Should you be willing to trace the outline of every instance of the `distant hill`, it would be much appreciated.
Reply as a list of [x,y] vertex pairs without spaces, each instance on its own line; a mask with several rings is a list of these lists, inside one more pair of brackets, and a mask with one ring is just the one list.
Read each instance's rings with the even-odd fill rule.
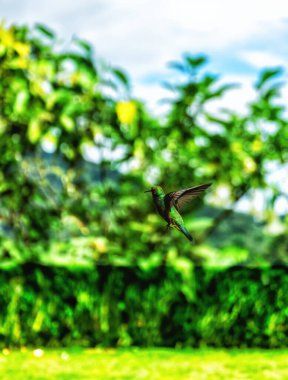
[[[258,222],[249,214],[237,212],[232,212],[215,230],[207,239],[207,242],[213,246],[213,247],[221,249],[227,246],[235,246],[247,249],[253,256],[269,258],[271,253],[271,246],[273,241],[273,237],[264,232],[264,226],[262,223]],[[198,213],[199,217],[205,217],[214,218],[224,210],[216,208],[204,206]]]

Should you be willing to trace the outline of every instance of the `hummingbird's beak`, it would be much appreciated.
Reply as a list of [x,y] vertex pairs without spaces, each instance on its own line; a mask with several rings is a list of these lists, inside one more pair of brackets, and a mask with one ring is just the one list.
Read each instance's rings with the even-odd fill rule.
[[147,192],[151,192],[152,190],[151,189],[149,190],[143,191],[146,193]]

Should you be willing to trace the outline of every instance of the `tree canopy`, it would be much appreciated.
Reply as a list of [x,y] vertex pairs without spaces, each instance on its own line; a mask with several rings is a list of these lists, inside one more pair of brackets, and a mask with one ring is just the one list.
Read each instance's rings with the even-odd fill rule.
[[[99,262],[147,267],[169,262],[184,271],[196,262],[214,263],[220,249],[227,255],[218,262],[232,256],[231,262],[262,262],[263,258],[257,251],[258,247],[257,239],[267,242],[267,251],[279,247],[279,255],[273,258],[287,262],[287,217],[275,213],[275,203],[282,197],[288,196],[281,187],[271,182],[269,175],[273,168],[286,168],[288,159],[288,136],[286,107],[281,98],[281,87],[283,83],[283,70],[279,67],[262,70],[254,86],[256,97],[249,105],[245,114],[225,108],[225,103],[214,112],[209,105],[234,89],[234,84],[222,84],[218,76],[205,70],[207,57],[185,54],[180,61],[171,63],[171,82],[164,84],[171,89],[170,108],[164,120],[159,120],[148,112],[143,102],[132,97],[129,78],[122,69],[105,65],[94,53],[92,45],[76,37],[68,49],[63,50],[54,32],[42,25],[2,27],[0,31],[0,216],[1,262],[38,261],[52,263],[74,263],[83,264]],[[152,184],[163,185],[166,191],[208,182],[214,182],[208,194],[192,204],[184,215],[187,226],[196,236],[196,245],[192,248],[177,231],[164,235],[165,226],[155,213],[150,198],[142,192]],[[239,241],[228,240],[224,247],[212,238],[218,236],[221,223],[229,220],[238,201],[252,198],[257,190],[265,193],[265,208],[256,221],[263,231],[253,244],[245,245],[246,235]],[[275,241],[267,235],[265,227],[277,222],[280,227]]]

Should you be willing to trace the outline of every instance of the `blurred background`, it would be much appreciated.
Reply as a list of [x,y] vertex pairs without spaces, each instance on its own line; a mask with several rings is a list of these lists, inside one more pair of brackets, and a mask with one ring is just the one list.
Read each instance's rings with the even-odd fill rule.
[[[279,1],[263,4],[245,1],[238,4],[222,1],[220,7],[212,1],[167,3],[147,0],[136,3],[131,1],[88,1],[80,3],[52,2],[43,5],[35,1],[5,1],[1,3],[3,19],[0,29],[0,266],[0,334],[2,347],[118,346],[167,347],[287,347],[288,283],[287,277],[288,251],[288,202],[287,55],[288,9]],[[212,187],[182,212],[186,225],[197,241],[193,247],[174,229],[165,235],[165,224],[155,212],[150,195],[143,192],[154,184],[161,185],[167,192],[212,181]]]

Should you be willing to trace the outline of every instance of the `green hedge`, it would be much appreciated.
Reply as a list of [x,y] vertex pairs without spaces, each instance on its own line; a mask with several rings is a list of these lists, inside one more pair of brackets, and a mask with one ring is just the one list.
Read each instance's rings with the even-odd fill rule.
[[288,269],[284,267],[276,267],[261,269],[238,267],[222,270],[199,268],[194,269],[193,296],[187,297],[182,277],[171,267],[159,267],[148,272],[135,268],[100,266],[93,269],[74,269],[45,267],[33,264],[26,264],[24,266],[0,272],[0,338],[1,346],[43,345],[52,347],[73,345],[90,346],[100,345],[105,346],[178,346],[277,347],[283,347],[288,345]]

